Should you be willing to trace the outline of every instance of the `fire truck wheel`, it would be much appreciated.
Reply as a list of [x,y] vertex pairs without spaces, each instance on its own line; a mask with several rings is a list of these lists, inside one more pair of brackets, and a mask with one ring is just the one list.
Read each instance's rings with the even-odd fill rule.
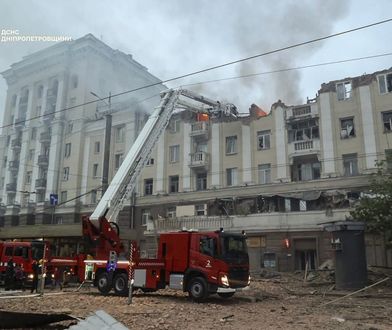
[[102,272],[102,273],[98,275],[97,284],[98,289],[101,293],[106,295],[107,294],[110,292],[111,288],[111,286],[109,276],[106,272]]
[[113,285],[116,295],[124,296],[128,295],[128,278],[126,274],[122,273],[120,274],[118,274],[115,276]]
[[190,280],[188,290],[190,296],[194,301],[199,302],[203,301],[204,300],[208,297],[207,284],[206,280],[204,278],[200,277],[195,277]]
[[217,294],[222,298],[227,299],[231,297],[236,293],[234,292],[222,292]]

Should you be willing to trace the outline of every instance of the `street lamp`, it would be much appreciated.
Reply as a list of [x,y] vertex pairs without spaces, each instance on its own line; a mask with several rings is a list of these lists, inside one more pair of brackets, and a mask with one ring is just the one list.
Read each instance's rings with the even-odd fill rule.
[[107,102],[95,93],[90,91],[90,93],[101,101],[108,105],[108,110],[105,114],[105,125],[104,148],[103,165],[102,176],[102,196],[106,191],[108,187],[109,165],[110,157],[111,129],[112,125],[111,104],[111,94],[109,91],[109,97]]

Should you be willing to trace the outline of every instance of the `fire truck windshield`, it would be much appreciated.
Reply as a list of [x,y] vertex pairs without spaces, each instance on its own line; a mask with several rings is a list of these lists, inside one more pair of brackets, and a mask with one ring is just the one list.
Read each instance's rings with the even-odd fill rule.
[[39,260],[43,258],[44,250],[44,242],[32,242],[32,259],[34,259]]
[[248,262],[248,258],[246,240],[245,236],[239,235],[231,235],[225,234],[221,236],[221,255],[222,259],[232,262],[240,263],[244,263]]

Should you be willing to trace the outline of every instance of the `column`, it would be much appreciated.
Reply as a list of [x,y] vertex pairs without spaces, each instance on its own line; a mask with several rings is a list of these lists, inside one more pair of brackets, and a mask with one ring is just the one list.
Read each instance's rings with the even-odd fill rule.
[[245,184],[252,184],[252,164],[251,145],[250,126],[246,125],[242,125],[242,183]]
[[163,186],[164,182],[164,170],[166,149],[165,144],[165,133],[163,133],[160,137],[157,143],[157,150],[156,171],[156,178],[154,183],[155,193],[161,193],[165,192],[165,190]]
[[284,112],[285,114],[285,110],[281,106],[277,106],[274,110],[275,130],[271,132],[271,137],[275,137],[276,162],[277,166],[276,175],[276,179],[280,181],[286,182],[290,181],[287,175],[287,166],[288,166],[286,157],[287,153],[287,141],[285,137],[286,126]]
[[335,160],[334,145],[335,138],[334,137],[334,132],[332,124],[330,100],[330,93],[320,93],[320,118],[321,130],[320,135],[322,142],[322,159],[320,160],[322,163],[322,177],[336,176]]
[[215,187],[219,189],[221,185],[220,178],[220,160],[221,152],[225,152],[225,147],[220,148],[220,123],[213,123],[211,126],[211,153],[210,157],[211,163],[211,188]]
[[360,104],[360,108],[362,120],[363,134],[363,142],[365,154],[365,170],[369,170],[374,169],[377,159],[377,150],[376,145],[374,125],[373,112],[371,101],[370,89],[369,86],[359,86]]
[[182,191],[186,192],[191,190],[191,170],[189,166],[191,150],[191,139],[190,135],[191,129],[191,124],[189,123],[184,123],[183,128],[183,160],[182,181]]

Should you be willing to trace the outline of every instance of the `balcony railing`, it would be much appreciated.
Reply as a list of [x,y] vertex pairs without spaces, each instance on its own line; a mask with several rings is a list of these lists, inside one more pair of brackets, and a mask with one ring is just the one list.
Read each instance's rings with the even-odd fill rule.
[[204,152],[195,152],[197,153],[190,154],[190,159],[189,166],[192,167],[203,167],[208,166],[209,158],[209,157],[208,153]]
[[16,183],[9,183],[7,184],[6,185],[6,192],[14,192],[15,194],[16,190]]
[[46,188],[46,179],[36,179],[35,184],[35,188],[39,190],[45,190]]
[[38,158],[38,165],[41,166],[48,166],[49,160],[49,159],[47,155],[39,155]]
[[[167,231],[187,229],[213,230],[220,228],[228,229],[233,226],[233,218],[226,218],[215,216],[207,217],[209,216],[195,216],[193,217],[184,217],[165,219],[152,220],[148,220],[147,227],[147,231]],[[156,226],[156,229],[153,227]]]
[[48,132],[42,132],[40,135],[40,143],[49,143],[51,139],[50,133]]
[[202,121],[200,122],[192,123],[191,128],[190,136],[203,136],[208,134],[209,130],[209,126],[208,122]]
[[296,151],[300,150],[304,150],[313,149],[313,140],[309,140],[311,141],[306,141],[298,142],[294,143],[294,150]]
[[19,168],[19,161],[15,160],[14,161],[10,161],[9,164],[9,169],[12,171],[17,171]]
[[299,119],[299,120],[304,118],[305,117],[317,117],[318,115],[318,111],[316,107],[311,108],[311,105],[303,105],[305,106],[301,106],[287,109],[286,112],[286,118],[292,120]]
[[18,139],[13,139],[11,142],[11,148],[16,149],[20,149],[21,147],[21,139],[17,138]]

